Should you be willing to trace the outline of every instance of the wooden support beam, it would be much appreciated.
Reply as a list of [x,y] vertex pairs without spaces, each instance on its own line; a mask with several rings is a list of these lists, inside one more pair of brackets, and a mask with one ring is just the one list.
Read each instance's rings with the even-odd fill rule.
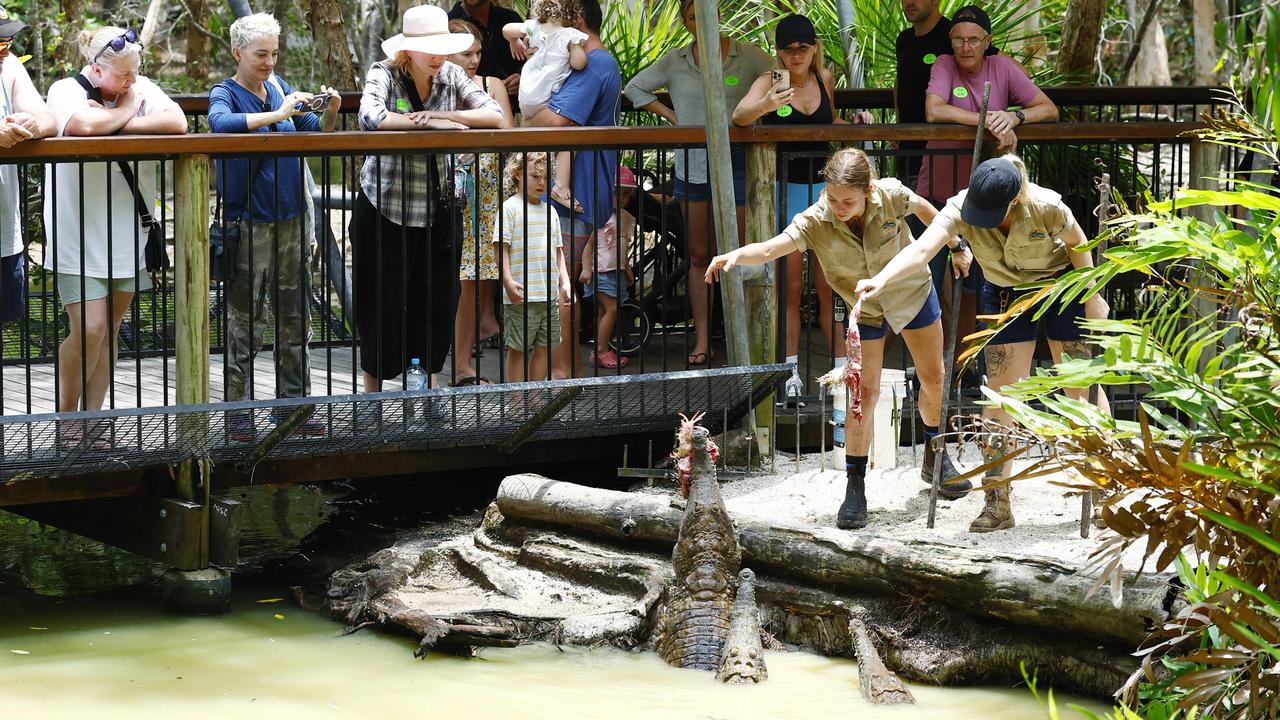
[[[774,236],[778,224],[776,195],[777,171],[777,152],[775,144],[750,145],[747,152],[747,194],[746,243],[766,242]],[[763,268],[765,272],[744,278],[744,293],[750,363],[755,364],[766,364],[778,361],[775,355],[777,324],[777,294],[775,288],[776,265],[771,263]],[[772,453],[775,438],[767,437],[768,429],[773,427],[774,399],[771,395],[755,408],[754,417],[756,438],[762,453]]]
[[[541,407],[520,427],[498,446],[498,452],[506,456],[517,449],[539,428],[582,393],[583,387],[571,387],[560,391],[545,405]],[[527,403],[528,396],[524,396]]]
[[316,407],[314,403],[299,406],[293,410],[290,415],[276,425],[267,436],[252,449],[246,457],[235,464],[236,470],[245,473],[251,473],[256,465],[262,460],[276,447],[294,433],[296,429],[308,420],[314,414]]
[[[208,248],[210,163],[208,155],[180,155],[176,161],[175,184],[176,320],[176,402],[180,405],[209,403],[209,377],[210,373],[208,300],[209,294]],[[200,563],[196,569],[208,566],[209,539],[210,461],[201,456],[178,467],[176,490],[179,498],[202,506],[201,517],[192,519],[199,527]],[[178,440],[180,447],[197,449],[201,455],[208,446],[208,416],[203,413],[183,413],[178,416]]]

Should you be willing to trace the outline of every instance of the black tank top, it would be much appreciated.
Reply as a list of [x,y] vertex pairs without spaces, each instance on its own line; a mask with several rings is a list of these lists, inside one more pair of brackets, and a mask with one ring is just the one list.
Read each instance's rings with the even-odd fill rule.
[[[810,184],[821,182],[820,171],[825,162],[825,154],[829,152],[829,142],[791,142],[779,144],[778,152],[808,152],[821,153],[824,157],[796,157],[788,160],[787,181],[791,183]],[[834,118],[829,95],[821,79],[816,72],[812,72],[812,82],[816,82],[820,93],[820,104],[812,114],[805,114],[793,107],[790,115],[782,117],[775,111],[765,114],[760,122],[766,125],[800,125],[833,124]]]

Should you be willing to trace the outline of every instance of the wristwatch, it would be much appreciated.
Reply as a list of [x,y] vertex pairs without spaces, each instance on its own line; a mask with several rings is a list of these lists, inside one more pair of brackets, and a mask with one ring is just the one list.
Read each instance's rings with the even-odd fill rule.
[[1019,126],[1025,123],[1025,115],[1021,109],[1016,109],[1011,112],[1018,118]]
[[958,237],[955,245],[950,247],[950,250],[954,255],[962,252],[969,247],[968,241],[963,237]]

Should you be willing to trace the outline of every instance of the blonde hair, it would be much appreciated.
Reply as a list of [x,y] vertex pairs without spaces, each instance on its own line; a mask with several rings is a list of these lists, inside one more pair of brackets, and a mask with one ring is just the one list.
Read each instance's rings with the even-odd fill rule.
[[533,0],[530,4],[530,13],[539,23],[556,22],[565,27],[571,26],[577,18],[581,16],[583,10],[580,0]]
[[[822,40],[818,38],[814,46],[815,52],[813,59],[807,71],[816,75],[821,82],[820,88],[825,94],[826,90],[823,74],[825,71],[825,61]],[[775,54],[781,63],[780,48],[775,48]]]
[[1013,153],[1006,153],[999,158],[1010,162],[1018,172],[1021,180],[1021,186],[1016,198],[1019,203],[1023,203],[1028,199],[1030,182],[1027,169],[1024,163],[1019,156]]
[[541,170],[545,176],[550,173],[550,154],[546,152],[514,153],[510,158],[504,172],[505,179],[510,192],[518,192],[523,186],[526,166],[532,170]]
[[824,166],[821,172],[825,182],[833,184],[860,190],[867,190],[877,178],[877,174],[870,160],[863,150],[856,148],[845,148],[833,153]]
[[229,29],[230,40],[232,48],[242,50],[259,38],[271,36],[278,36],[282,33],[280,23],[269,13],[257,13],[242,17],[233,22]]
[[106,26],[95,31],[86,29],[79,34],[78,41],[81,55],[88,63],[98,65],[111,64],[118,58],[141,54],[142,47],[140,43],[132,43],[126,42],[124,47],[118,51],[109,48],[108,44],[128,33],[127,29],[111,26]]

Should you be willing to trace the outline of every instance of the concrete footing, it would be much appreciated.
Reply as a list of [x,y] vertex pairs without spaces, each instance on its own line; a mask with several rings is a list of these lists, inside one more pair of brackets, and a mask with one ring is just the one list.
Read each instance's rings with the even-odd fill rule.
[[185,571],[170,569],[164,573],[161,579],[161,605],[164,610],[181,614],[204,615],[222,613],[230,609],[231,595],[231,577],[229,572],[215,568],[193,571]]

